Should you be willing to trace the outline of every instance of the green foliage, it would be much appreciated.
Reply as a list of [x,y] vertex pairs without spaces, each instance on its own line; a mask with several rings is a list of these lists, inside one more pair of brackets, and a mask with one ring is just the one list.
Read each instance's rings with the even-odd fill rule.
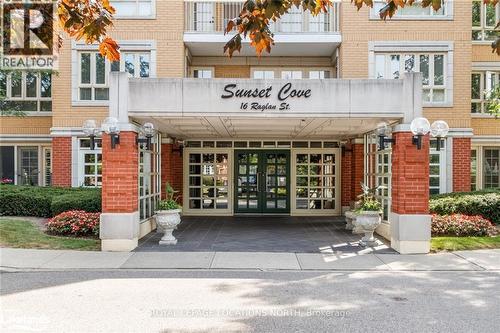
[[457,213],[468,215],[479,215],[487,219],[496,224],[500,224],[500,189],[492,189],[484,191],[452,193],[430,197],[430,211],[435,214],[444,215],[459,214]]
[[357,212],[366,211],[381,211],[382,207],[380,201],[376,197],[377,191],[386,188],[382,186],[378,186],[374,188],[370,188],[365,184],[361,182],[361,186],[363,193],[357,196],[361,199],[357,203],[358,209],[356,210]]
[[157,209],[160,210],[171,210],[180,209],[183,207],[182,206],[178,204],[178,196],[175,196],[178,191],[174,190],[172,186],[171,186],[169,182],[168,181],[165,185],[166,199],[159,202]]
[[496,118],[500,118],[500,85],[497,85],[497,86],[487,93],[488,98],[487,99],[487,111]]
[[28,186],[0,185],[0,216],[28,216],[51,217],[67,210],[84,210],[90,212],[100,212],[101,208],[101,194],[100,189],[74,188],[42,187]]

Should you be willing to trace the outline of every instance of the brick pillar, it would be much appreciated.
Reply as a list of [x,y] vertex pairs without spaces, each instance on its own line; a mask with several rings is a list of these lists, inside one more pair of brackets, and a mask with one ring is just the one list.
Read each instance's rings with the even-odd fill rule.
[[72,175],[71,173],[72,157],[72,148],[71,137],[53,137],[52,140],[52,185],[62,187],[71,187],[72,183],[71,179]]
[[471,187],[471,138],[453,138],[452,150],[453,158],[453,163],[452,161],[453,169],[453,192],[466,192],[470,191]]
[[422,149],[418,150],[412,142],[413,133],[406,131],[395,131],[392,136],[396,141],[392,149],[392,199],[390,219],[391,227],[391,246],[401,253],[428,253],[430,248],[430,226],[429,203],[429,135],[423,137]]
[[[352,199],[352,155],[353,157],[352,149],[352,145],[349,144],[347,147],[342,148],[341,167],[341,206],[344,207],[349,207]],[[343,211],[346,209],[344,208]]]
[[113,150],[111,147],[111,140],[109,135],[104,134],[102,140],[102,151],[103,155],[102,170],[102,208],[100,237],[102,241],[102,251],[129,251],[137,247],[139,231],[138,192],[138,148],[136,143],[137,133],[130,131],[124,131],[120,133],[120,142]]
[[179,199],[179,203],[182,204],[183,178],[183,157],[178,149],[179,147],[171,143],[163,143],[161,151],[161,166],[162,194],[162,198],[166,197],[165,196],[165,185],[168,181],[174,189],[174,190],[178,191]]
[[358,195],[362,194],[361,184],[364,180],[364,144],[360,143],[354,143],[352,146],[353,155],[352,160],[352,171],[351,194],[351,200],[356,202]]

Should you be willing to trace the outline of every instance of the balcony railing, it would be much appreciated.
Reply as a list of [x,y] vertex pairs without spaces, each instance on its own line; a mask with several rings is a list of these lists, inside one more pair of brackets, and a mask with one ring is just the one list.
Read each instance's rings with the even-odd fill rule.
[[[241,10],[244,1],[232,1],[190,0],[185,0],[185,32],[213,33],[222,33],[227,25],[228,21],[238,16]],[[316,16],[312,16],[309,11],[306,12],[293,6],[291,11],[276,22],[271,22],[271,30],[276,33],[334,33],[339,32],[339,18],[340,2],[335,2],[333,6],[328,13],[322,13]]]

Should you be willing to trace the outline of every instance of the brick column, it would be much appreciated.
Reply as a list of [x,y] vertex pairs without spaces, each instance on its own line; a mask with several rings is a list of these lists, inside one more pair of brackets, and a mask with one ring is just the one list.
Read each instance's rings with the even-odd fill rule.
[[183,158],[181,155],[180,151],[174,151],[174,148],[178,149],[179,147],[171,143],[162,143],[161,154],[161,167],[162,189],[162,198],[166,197],[165,196],[165,185],[168,181],[174,189],[174,190],[178,191],[179,199],[179,203],[182,204],[183,178]]
[[130,131],[124,131],[120,133],[120,142],[113,150],[111,147],[111,141],[109,135],[104,134],[102,140],[102,151],[103,155],[102,170],[102,207],[100,237],[103,251],[129,251],[137,247],[139,232],[138,191],[138,148],[136,143],[137,133]]
[[[364,180],[364,144],[357,142],[352,145],[353,149],[352,166],[352,171],[351,194],[351,200],[356,202],[358,195],[362,194],[361,184]],[[355,141],[361,140],[360,138]]]
[[429,136],[424,136],[421,151],[412,142],[412,132],[395,129],[393,137],[396,141],[392,149],[392,199],[390,219],[391,227],[391,247],[402,253],[428,253],[430,248],[430,231],[429,198]]
[[71,137],[53,137],[52,140],[52,185],[60,187],[71,187],[72,183],[71,179],[72,175],[71,173],[72,167],[72,148]]
[[341,167],[341,200],[342,212],[343,212],[349,209],[352,198],[352,192],[351,194],[352,188],[352,155],[353,157],[352,149],[352,145],[348,145],[347,147],[342,148]]
[[463,138],[453,138],[452,149],[453,159],[452,166],[453,172],[453,192],[467,192],[471,190],[471,137]]

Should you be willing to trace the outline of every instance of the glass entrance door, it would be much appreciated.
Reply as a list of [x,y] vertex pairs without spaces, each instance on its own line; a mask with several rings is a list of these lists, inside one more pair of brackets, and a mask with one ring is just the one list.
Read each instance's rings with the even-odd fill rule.
[[241,150],[235,152],[235,213],[289,213],[290,209],[289,187],[290,179],[290,155],[289,151],[276,150],[270,151],[268,150],[256,151]]

